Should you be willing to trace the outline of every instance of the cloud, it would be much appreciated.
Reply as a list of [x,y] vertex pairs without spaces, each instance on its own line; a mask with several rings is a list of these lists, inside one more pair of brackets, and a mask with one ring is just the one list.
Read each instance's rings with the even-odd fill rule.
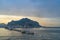
[[0,14],[5,15],[13,15],[26,16],[33,16],[40,17],[51,18],[54,17],[52,18],[59,17],[60,17],[60,10],[59,12],[60,8],[60,0],[4,0],[6,1],[2,0],[0,4],[1,5],[0,8]]

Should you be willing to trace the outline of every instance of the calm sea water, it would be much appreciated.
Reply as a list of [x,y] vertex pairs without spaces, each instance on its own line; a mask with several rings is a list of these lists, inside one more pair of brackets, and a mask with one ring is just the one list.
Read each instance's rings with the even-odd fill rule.
[[60,40],[60,28],[40,28],[28,29],[33,32],[34,32],[34,35],[23,34],[19,32],[14,31],[10,31],[3,28],[0,28],[0,40]]

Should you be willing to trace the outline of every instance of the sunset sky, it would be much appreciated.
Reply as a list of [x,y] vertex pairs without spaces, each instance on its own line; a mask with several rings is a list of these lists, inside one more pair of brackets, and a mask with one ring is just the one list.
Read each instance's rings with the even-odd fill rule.
[[53,27],[51,26],[55,27],[59,27],[60,25],[60,0],[0,0],[0,23],[7,23],[12,20],[18,20],[22,18],[25,18],[26,17],[39,22],[41,25],[46,26]]

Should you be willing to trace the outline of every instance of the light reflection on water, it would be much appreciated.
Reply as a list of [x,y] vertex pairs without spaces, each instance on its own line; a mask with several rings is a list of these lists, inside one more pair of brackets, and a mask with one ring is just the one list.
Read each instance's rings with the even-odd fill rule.
[[[38,29],[40,28],[36,28],[34,29],[30,29],[30,31],[34,31],[35,34],[34,35],[22,34],[19,32],[10,32],[12,33],[8,35],[13,35],[11,36],[0,36],[0,40],[60,40],[60,28],[42,28]],[[17,36],[13,36],[14,35],[19,35]]]

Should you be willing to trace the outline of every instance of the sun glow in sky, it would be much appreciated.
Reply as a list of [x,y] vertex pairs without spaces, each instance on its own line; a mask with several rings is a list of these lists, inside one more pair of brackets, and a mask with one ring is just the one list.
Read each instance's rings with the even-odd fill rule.
[[[57,20],[56,19],[49,19],[49,18],[29,17],[29,16],[12,16],[12,15],[0,15],[0,23],[4,23],[6,24],[12,20],[19,20],[23,18],[29,18],[29,19],[39,22],[40,25],[42,25],[42,26],[58,26],[60,23],[59,21],[57,22]],[[60,20],[60,19],[59,20]]]
[[60,27],[60,0],[0,0],[0,23],[7,23],[12,20],[18,20],[22,18],[29,18],[33,20],[38,21],[41,25],[46,26],[50,26],[50,27],[54,26],[58,27],[56,26]]

